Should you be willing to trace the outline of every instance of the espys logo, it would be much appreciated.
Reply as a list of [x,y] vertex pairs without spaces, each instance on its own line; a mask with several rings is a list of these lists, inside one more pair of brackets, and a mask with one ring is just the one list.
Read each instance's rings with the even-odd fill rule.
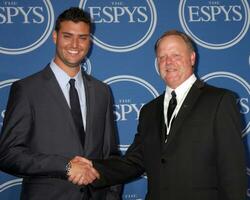
[[[94,0],[89,1],[85,0],[81,0],[79,7],[89,12],[93,21],[96,25],[95,30],[93,37],[94,43],[100,47],[106,50],[114,52],[126,52],[134,50],[140,47],[146,43],[150,38],[154,32],[156,25],[157,20],[157,16],[155,6],[152,0],[141,0],[125,1],[127,0],[113,1],[108,0],[104,1]],[[127,33],[134,33],[132,34],[125,34]]]
[[202,46],[206,48],[213,49],[223,49],[228,48],[236,44],[244,37],[248,30],[249,26],[250,19],[249,14],[249,6],[247,0],[206,0],[202,1],[192,0],[180,0],[179,9],[179,17],[183,30],[193,38],[195,42]]
[[83,69],[87,74],[91,74],[91,71],[92,69],[90,60],[87,58],[86,58],[82,61],[81,66]]
[[[250,178],[250,169],[248,167],[247,170],[247,174]],[[248,189],[247,192],[247,196],[250,197],[250,189]]]
[[159,76],[160,74],[158,65],[157,58],[155,58],[154,65],[156,71]]
[[250,54],[248,59],[249,67],[250,65]]
[[[11,180],[6,182],[2,184],[0,184],[0,197],[4,195],[4,192],[6,192],[6,190],[20,185],[22,184],[22,179],[13,179],[15,180]],[[6,198],[2,198],[0,199],[4,199]],[[16,190],[15,193],[17,193]],[[5,195],[8,196],[10,195]]]
[[228,87],[226,88],[238,93],[237,94],[238,96],[237,103],[239,106],[240,112],[245,120],[246,123],[244,128],[242,132],[243,136],[243,137],[250,133],[250,114],[249,109],[250,111],[249,99],[250,91],[250,87],[249,83],[239,76],[235,74],[229,72],[219,71],[220,72],[216,72],[210,73],[200,78],[206,82],[208,82],[212,84],[210,85],[215,85],[223,88]]
[[17,81],[19,79],[8,79],[10,80],[0,81],[0,109],[1,114],[0,126],[0,130],[1,129],[3,121],[5,110],[8,99],[10,86],[11,86],[13,82]]
[[[244,141],[246,142],[246,146],[250,147],[249,146],[250,144],[249,140],[250,126],[249,105],[250,85],[244,79],[237,75],[232,73],[221,71],[218,72],[214,72],[206,75],[201,78],[202,79],[207,82],[211,83],[212,85],[216,85],[223,88],[227,87],[229,89],[236,92],[237,92],[238,97],[237,102],[238,106],[239,104],[240,112],[243,116],[242,118],[245,123],[245,126],[242,132],[242,137],[244,137]],[[250,170],[248,167],[247,170],[247,174],[250,175]],[[246,195],[250,196],[249,190],[248,190]],[[249,167],[249,159],[247,159],[248,165]]]
[[159,95],[155,88],[150,84],[144,80],[140,78],[134,76],[124,75],[115,76],[105,80],[104,82],[110,85],[113,91],[115,104],[114,107],[115,120],[116,120],[120,135],[121,143],[126,145],[120,145],[120,149],[123,151],[126,151],[129,145],[132,141],[134,137],[135,132],[137,125],[137,121],[139,117],[139,113],[143,105],[154,98],[155,98]]
[[0,34],[5,36],[0,43],[0,53],[13,55],[22,54],[32,51],[41,46],[45,42],[52,32],[54,20],[54,14],[52,6],[49,0],[26,1],[18,0],[5,0],[0,2],[0,26],[1,24]]

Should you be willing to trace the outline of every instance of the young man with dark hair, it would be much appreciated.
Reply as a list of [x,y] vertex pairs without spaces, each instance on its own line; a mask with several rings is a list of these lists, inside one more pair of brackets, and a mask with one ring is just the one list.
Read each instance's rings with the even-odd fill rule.
[[118,153],[115,133],[111,92],[107,85],[87,74],[81,69],[80,64],[87,54],[91,43],[91,23],[87,13],[78,8],[70,8],[62,13],[57,19],[53,38],[56,48],[55,58],[41,71],[14,83],[11,88],[0,140],[0,170],[23,178],[21,200],[116,200],[120,199],[120,186],[95,190],[88,186],[76,186],[67,180],[70,175],[72,181],[82,179],[86,185],[93,175],[89,173],[81,173],[83,169],[90,169],[94,175],[96,170],[91,170],[88,165],[75,162],[71,159],[77,156],[83,156],[92,159],[102,159]]

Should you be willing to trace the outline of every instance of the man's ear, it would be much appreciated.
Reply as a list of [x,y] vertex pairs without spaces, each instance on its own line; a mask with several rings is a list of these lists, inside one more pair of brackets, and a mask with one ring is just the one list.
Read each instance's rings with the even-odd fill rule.
[[57,37],[57,32],[55,31],[53,31],[52,36],[53,41],[56,45]]
[[196,53],[194,52],[192,52],[191,57],[191,63],[193,67],[195,65],[196,57]]

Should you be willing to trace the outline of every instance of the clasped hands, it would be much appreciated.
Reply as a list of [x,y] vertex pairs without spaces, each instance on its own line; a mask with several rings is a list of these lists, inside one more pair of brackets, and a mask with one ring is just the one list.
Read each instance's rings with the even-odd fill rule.
[[81,185],[87,185],[91,183],[95,180],[100,178],[100,176],[96,169],[93,168],[93,165],[91,161],[85,158],[78,156],[76,156],[70,161],[71,165],[70,169],[68,172],[68,180],[74,184]]

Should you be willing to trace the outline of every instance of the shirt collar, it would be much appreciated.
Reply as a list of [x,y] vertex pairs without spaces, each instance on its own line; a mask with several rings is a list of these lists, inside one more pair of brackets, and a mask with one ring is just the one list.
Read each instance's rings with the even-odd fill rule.
[[62,87],[66,87],[69,82],[70,79],[73,78],[76,80],[76,87],[82,82],[83,82],[81,74],[81,67],[80,70],[74,77],[71,77],[55,63],[53,59],[50,64],[50,66],[58,81],[60,86]]
[[174,90],[175,90],[175,91],[177,98],[177,102],[178,100],[178,99],[183,97],[188,90],[190,89],[193,84],[197,79],[195,75],[193,73],[191,76],[175,89],[170,88],[170,87],[167,86],[166,89],[166,93],[170,99],[171,97],[171,92]]
[[76,75],[76,76],[70,78],[74,78],[76,80],[75,84],[76,82],[76,87],[79,88],[80,88],[80,84],[84,83],[83,82],[82,72],[80,71],[82,70],[81,67],[79,71]]

